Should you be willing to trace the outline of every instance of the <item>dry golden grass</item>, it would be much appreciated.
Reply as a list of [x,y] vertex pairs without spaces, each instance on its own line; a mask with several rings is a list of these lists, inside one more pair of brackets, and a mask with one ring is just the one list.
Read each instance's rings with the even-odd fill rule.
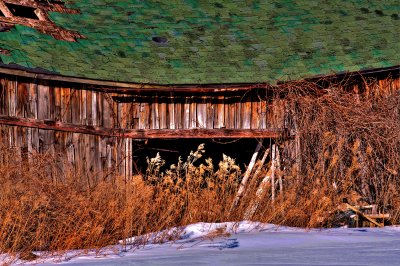
[[[31,251],[46,251],[48,255],[72,249],[100,248],[117,242],[122,239],[168,228],[198,222],[217,222],[242,220],[245,211],[252,202],[252,195],[256,187],[249,188],[241,203],[233,213],[229,211],[238,188],[241,175],[240,168],[227,155],[216,170],[210,160],[198,166],[193,165],[203,152],[201,148],[189,156],[185,162],[181,161],[167,171],[161,173],[159,169],[163,162],[159,156],[150,160],[147,174],[134,176],[128,180],[118,176],[111,176],[106,180],[100,179],[88,186],[86,182],[87,176],[83,173],[49,155],[31,155],[31,163],[15,160],[14,150],[2,151],[3,163],[0,167],[0,251],[19,255],[25,259],[33,259]],[[316,225],[310,222],[313,216],[309,217],[307,208],[321,209],[319,205],[315,206],[311,201],[305,209],[298,199],[286,198],[278,198],[272,205],[267,194],[253,219],[284,224],[301,226]],[[159,241],[171,240],[171,235],[159,235]],[[292,209],[293,200],[300,204]],[[307,214],[301,216],[302,211]]]
[[[283,178],[284,192],[276,194],[275,200],[271,201],[271,183],[265,187],[265,193],[259,201],[257,209],[251,217],[246,217],[246,213],[255,203],[257,187],[269,168],[269,164],[265,165],[256,179],[250,182],[238,206],[231,211],[231,207],[242,176],[241,169],[226,155],[216,170],[209,159],[200,165],[198,160],[204,153],[204,147],[200,147],[185,160],[181,160],[166,171],[160,171],[164,161],[158,156],[148,160],[149,167],[145,173],[126,179],[116,175],[109,175],[107,179],[91,177],[88,183],[88,174],[51,155],[29,154],[29,162],[15,150],[2,148],[0,171],[0,253],[18,254],[27,259],[33,259],[31,251],[44,250],[50,254],[72,249],[100,248],[117,242],[125,238],[201,221],[209,222],[237,221],[247,218],[260,221],[292,226],[311,227],[331,226],[344,197],[355,204],[359,201],[378,204],[381,211],[392,213],[392,223],[398,223],[400,218],[400,163],[400,95],[398,91],[384,95],[374,94],[361,96],[341,89],[333,90],[320,97],[310,87],[305,90],[296,87],[287,93],[287,97],[301,141],[299,162],[282,152],[284,159],[281,171],[276,172]],[[160,235],[160,242],[179,236],[178,232],[176,236]]]

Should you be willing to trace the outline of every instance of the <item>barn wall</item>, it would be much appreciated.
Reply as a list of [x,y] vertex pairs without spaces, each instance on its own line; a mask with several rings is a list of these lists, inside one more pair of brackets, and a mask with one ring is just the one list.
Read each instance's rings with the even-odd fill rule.
[[[284,98],[271,101],[271,97],[264,89],[240,92],[210,93],[137,93],[120,93],[110,90],[106,91],[80,84],[49,82],[6,75],[1,75],[0,80],[0,115],[5,116],[43,120],[59,121],[76,125],[97,126],[108,129],[192,129],[196,128],[217,129],[263,129],[267,130],[288,129],[293,133],[292,121],[285,110],[287,106]],[[3,147],[16,147],[22,154],[49,153],[67,161],[75,167],[80,167],[93,174],[105,172],[117,172],[125,176],[131,176],[133,163],[131,157],[134,143],[132,139],[99,136],[69,132],[6,125],[0,124],[0,142]],[[365,82],[349,85],[349,89],[363,93],[386,93],[400,87],[400,80],[397,76],[395,79],[381,79],[366,86]]]
[[[242,92],[208,95],[199,93],[195,94],[180,93],[124,94],[113,92],[103,92],[94,88],[89,89],[84,85],[37,81],[30,79],[11,76],[1,76],[0,81],[0,115],[15,117],[57,121],[78,125],[95,126],[106,128],[139,129],[185,129],[202,128],[215,129],[219,128],[236,129],[276,129],[284,127],[284,101],[268,102],[267,97],[263,91],[253,92]],[[42,153],[47,152],[67,159],[72,165],[83,166],[85,170],[95,173],[105,170],[113,171],[117,169],[119,173],[128,176],[132,174],[132,164],[131,157],[133,140],[113,137],[105,137],[76,133],[15,126],[0,125],[1,133],[1,142],[6,147],[18,147],[22,152],[35,153]]]

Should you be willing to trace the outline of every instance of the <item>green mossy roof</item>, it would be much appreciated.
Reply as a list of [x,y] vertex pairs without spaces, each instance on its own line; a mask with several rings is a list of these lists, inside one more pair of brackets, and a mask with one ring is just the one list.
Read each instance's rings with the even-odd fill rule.
[[56,24],[84,35],[86,39],[80,39],[76,42],[60,41],[28,27],[18,25],[9,32],[0,32],[0,48],[10,50],[10,55],[0,54],[3,64],[15,64],[29,68],[37,68],[63,75],[94,79],[141,83],[174,84],[249,83],[263,82],[272,83],[279,81],[295,80],[309,77],[400,65],[400,6],[398,0],[331,0],[327,1],[297,0],[258,1],[242,0],[217,1],[173,0],[64,0],[67,7],[81,10],[81,14],[50,13],[50,17]]

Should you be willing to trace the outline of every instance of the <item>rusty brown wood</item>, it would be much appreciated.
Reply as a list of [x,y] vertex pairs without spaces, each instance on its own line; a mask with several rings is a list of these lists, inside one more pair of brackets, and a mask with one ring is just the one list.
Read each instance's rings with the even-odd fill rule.
[[109,128],[94,126],[77,125],[69,123],[64,123],[59,121],[34,119],[28,118],[15,117],[0,115],[0,124],[6,125],[36,128],[44,130],[53,130],[94,135],[108,137],[132,138],[136,139],[159,138],[276,138],[281,136],[285,132],[279,129],[273,130],[259,130],[219,129],[167,129],[163,130],[157,129],[131,129]]

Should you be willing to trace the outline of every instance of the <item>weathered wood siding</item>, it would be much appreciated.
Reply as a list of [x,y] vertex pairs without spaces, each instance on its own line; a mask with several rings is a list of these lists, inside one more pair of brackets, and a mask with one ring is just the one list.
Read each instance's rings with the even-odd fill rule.
[[[144,94],[130,93],[124,94],[113,92],[104,92],[95,88],[88,89],[85,85],[38,81],[31,79],[12,76],[1,76],[0,81],[0,115],[15,117],[57,121],[76,125],[95,126],[106,128],[129,129],[193,129],[197,128],[218,129],[282,129],[284,125],[284,101],[268,102],[268,98],[263,91],[209,94],[199,93],[152,93]],[[117,169],[121,174],[132,175],[132,162],[130,158],[132,151],[132,140],[113,137],[104,137],[92,135],[24,127],[0,125],[1,133],[1,142],[6,147],[18,147],[23,152],[47,152],[63,156],[73,164],[83,165],[85,169],[95,173],[105,170],[113,171]]]
[[[117,104],[108,105],[104,95],[97,92],[82,90],[81,88],[57,87],[39,84],[25,80],[7,77],[0,80],[0,115],[29,118],[41,120],[52,120],[61,121],[84,125],[101,125],[112,127],[114,122],[113,115],[109,115]],[[0,140],[3,147],[13,147],[20,148],[21,152],[34,153],[48,153],[66,159],[73,165],[81,167],[86,171],[94,173],[106,171],[117,171],[123,175],[131,175],[131,157],[132,140],[94,136],[91,135],[23,127],[0,125]],[[122,124],[126,118],[120,118]],[[105,113],[110,116],[104,117]]]

